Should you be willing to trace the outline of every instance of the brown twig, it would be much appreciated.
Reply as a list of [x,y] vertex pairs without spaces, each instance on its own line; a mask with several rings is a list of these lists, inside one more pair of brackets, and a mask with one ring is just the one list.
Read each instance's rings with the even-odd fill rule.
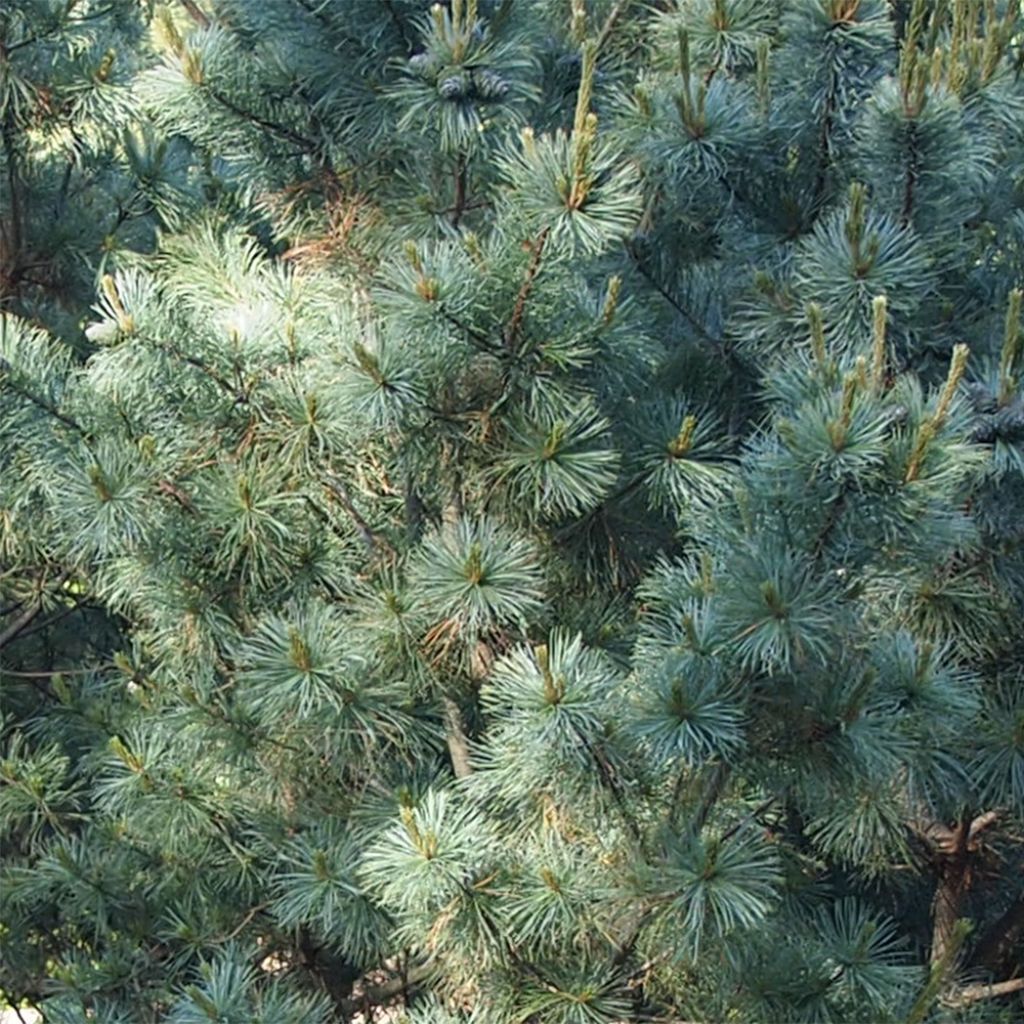
[[181,5],[196,24],[203,28],[209,28],[211,23],[210,18],[202,11],[194,0],[180,0]]
[[540,268],[544,247],[549,234],[549,228],[544,228],[536,240],[530,245],[531,257],[523,283],[518,293],[512,315],[505,333],[506,348],[513,350],[519,337],[527,301],[532,290],[535,280]]
[[256,915],[270,906],[270,901],[266,901],[252,907],[243,918],[239,924],[228,934],[220,941],[229,941],[237,937],[254,918]]

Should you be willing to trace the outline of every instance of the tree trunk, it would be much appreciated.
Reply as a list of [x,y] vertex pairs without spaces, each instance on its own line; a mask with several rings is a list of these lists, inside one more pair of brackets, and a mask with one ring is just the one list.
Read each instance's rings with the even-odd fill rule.
[[967,841],[969,833],[969,821],[965,816],[952,831],[948,851],[940,861],[938,882],[933,903],[933,926],[930,962],[933,966],[945,960],[953,942],[956,923],[960,916],[965,896],[970,884],[970,874],[967,856]]

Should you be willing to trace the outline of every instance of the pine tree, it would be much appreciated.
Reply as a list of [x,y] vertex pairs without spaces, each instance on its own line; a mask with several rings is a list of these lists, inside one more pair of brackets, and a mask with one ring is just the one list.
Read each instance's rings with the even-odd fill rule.
[[143,6],[130,0],[18,0],[0,12],[0,308],[46,325],[81,350],[81,322],[97,286],[97,275],[123,250],[151,249],[157,229],[180,225],[197,197],[182,144],[158,136],[140,108],[131,86],[136,72],[150,61]]
[[[1024,926],[1024,337],[1024,96],[1018,4],[993,0],[788,0],[343,2],[198,0],[140,8],[81,1],[1,14],[0,84],[11,224],[33,209],[33,230],[6,228],[6,268],[68,255],[40,196],[64,188],[86,258],[58,319],[49,293],[11,289],[0,327],[0,838],[0,991],[54,1021],[367,1021],[387,1006],[410,1024],[665,1021],[1009,1021],[1019,1014]],[[106,197],[87,203],[44,150],[30,191],[25,97],[66,90],[128,31],[131,103],[60,107],[70,136],[93,139],[87,162],[67,165]],[[89,35],[34,79],[16,61],[53,35]],[[112,213],[129,230],[97,256]],[[130,139],[156,156],[141,172]]]

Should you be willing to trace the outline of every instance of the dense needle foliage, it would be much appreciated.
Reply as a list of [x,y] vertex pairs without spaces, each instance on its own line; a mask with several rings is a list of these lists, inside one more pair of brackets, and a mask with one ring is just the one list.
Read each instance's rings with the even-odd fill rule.
[[617,1024],[629,1021],[1013,1021],[1024,988],[1024,23],[1013,0],[41,0],[7,0],[0,20],[0,996],[55,1023],[406,1021],[410,1024]]

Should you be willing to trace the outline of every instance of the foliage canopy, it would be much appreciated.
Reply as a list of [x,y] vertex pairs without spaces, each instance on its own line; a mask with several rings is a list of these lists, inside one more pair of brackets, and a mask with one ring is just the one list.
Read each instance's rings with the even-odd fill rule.
[[454,0],[429,6],[417,0],[21,0],[0,13],[0,992],[54,1022],[314,1022],[397,1019],[416,1024],[615,1024],[627,1021],[1011,1021],[1024,991],[1024,339],[1024,47],[1016,0]]

